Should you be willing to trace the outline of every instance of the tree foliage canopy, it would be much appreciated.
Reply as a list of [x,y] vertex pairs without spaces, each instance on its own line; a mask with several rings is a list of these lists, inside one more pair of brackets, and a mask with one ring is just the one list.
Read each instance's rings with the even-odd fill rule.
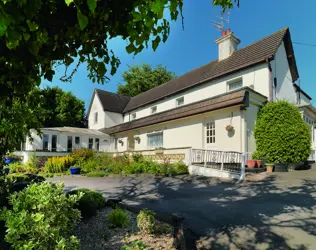
[[271,102],[267,104],[259,111],[255,129],[255,135],[257,151],[256,155],[260,158],[263,158],[270,162],[277,163],[299,162],[307,160],[311,149],[311,129],[302,118],[298,108],[296,106],[285,101],[279,101],[275,102]]
[[135,96],[150,89],[167,82],[175,78],[175,73],[168,71],[166,67],[159,65],[154,69],[148,64],[144,64],[140,66],[129,66],[129,70],[124,72],[122,76],[126,84],[119,84],[117,93],[122,94],[128,96]]
[[29,135],[31,127],[32,128],[38,129],[43,123],[45,119],[45,111],[42,105],[43,103],[43,99],[40,93],[39,89],[35,89],[28,93],[23,102],[18,98],[16,97],[13,98],[12,106],[6,106],[0,103],[0,156],[4,154],[9,150],[13,150],[17,145],[20,142],[24,140],[26,135]]
[[[136,55],[149,46],[156,50],[159,44],[166,41],[170,32],[170,20],[175,22],[182,13],[183,0],[49,0],[45,1],[39,0],[0,0],[0,125],[0,141],[5,143],[0,146],[7,145],[7,140],[20,137],[29,127],[40,128],[40,118],[33,117],[39,107],[33,103],[29,98],[34,88],[40,84],[42,78],[52,81],[55,74],[55,68],[59,65],[66,65],[65,75],[60,80],[65,81],[71,81],[73,75],[81,64],[86,63],[88,71],[88,75],[93,82],[103,83],[108,80],[108,75],[114,75],[121,61],[108,49],[107,42],[110,38],[121,37],[127,41],[126,52]],[[224,9],[232,7],[232,0],[213,0],[213,5],[221,5]],[[68,67],[73,68],[72,72],[67,72]],[[16,110],[17,106],[21,106],[21,110]],[[32,118],[26,117],[29,113]],[[17,119],[19,114],[21,119]],[[12,124],[8,125],[9,120]]]
[[65,126],[76,127],[86,127],[87,125],[84,102],[76,97],[70,92],[66,92],[61,89],[57,87],[48,88],[41,90],[41,94],[43,97],[43,102],[42,106],[44,110],[45,114],[45,120],[43,123],[43,127],[61,127]]
[[[170,31],[170,23],[164,16],[168,8],[172,20],[176,20],[182,11],[182,0],[156,0],[152,1],[144,0],[88,0],[84,1],[74,0],[50,0],[46,1],[36,0],[22,1],[8,0],[0,0],[0,78],[1,90],[0,97],[12,97],[13,93],[22,97],[35,85],[39,85],[42,77],[51,81],[55,73],[54,68],[57,64],[71,65],[77,57],[78,64],[86,62],[90,79],[102,83],[108,79],[108,68],[112,76],[121,62],[107,46],[108,38],[121,37],[129,42],[126,48],[128,53],[136,54],[140,52],[151,43],[151,47],[155,50],[161,41],[166,42]],[[65,75],[62,80],[71,81],[72,73]]]

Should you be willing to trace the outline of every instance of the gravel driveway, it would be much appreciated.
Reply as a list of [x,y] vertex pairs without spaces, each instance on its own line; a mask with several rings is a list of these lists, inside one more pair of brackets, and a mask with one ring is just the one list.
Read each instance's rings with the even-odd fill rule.
[[228,182],[213,178],[203,178],[187,176],[180,176],[173,178],[162,178],[150,176],[143,177],[97,178],[75,177],[56,177],[49,180],[56,182],[63,181],[67,188],[83,187],[90,188],[100,191],[106,196],[117,197],[122,197],[126,203],[150,208],[160,212],[178,213],[185,217],[185,224],[199,235],[200,239],[197,244],[206,248],[217,249],[315,249],[316,241],[316,169],[311,170],[272,174],[265,178],[257,178],[241,183]]

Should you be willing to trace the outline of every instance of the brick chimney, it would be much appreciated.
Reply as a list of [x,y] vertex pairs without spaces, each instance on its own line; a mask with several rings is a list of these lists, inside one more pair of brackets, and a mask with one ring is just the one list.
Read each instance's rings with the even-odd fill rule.
[[232,55],[232,54],[236,49],[237,51],[237,47],[240,42],[240,40],[232,33],[230,29],[225,30],[227,31],[222,31],[222,37],[221,37],[214,42],[217,44],[218,44],[218,60],[220,61],[227,58]]

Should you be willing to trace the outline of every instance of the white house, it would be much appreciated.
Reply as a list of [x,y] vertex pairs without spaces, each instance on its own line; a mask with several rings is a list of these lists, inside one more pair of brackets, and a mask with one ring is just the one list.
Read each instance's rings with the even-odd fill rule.
[[[218,45],[218,59],[191,71],[166,83],[134,97],[127,97],[96,89],[93,94],[88,114],[89,120],[89,128],[97,129],[111,136],[111,142],[110,151],[115,152],[140,151],[145,154],[152,152],[154,148],[163,147],[165,154],[169,154],[172,159],[182,158],[186,149],[209,149],[223,151],[254,152],[256,147],[253,133],[258,110],[265,102],[281,99],[286,99],[300,107],[305,120],[313,126],[313,122],[316,118],[316,110],[310,103],[311,98],[296,84],[299,76],[289,30],[285,28],[246,47],[238,49],[240,41],[229,29],[223,33],[221,37],[214,42]],[[227,131],[227,125],[233,126],[233,130]],[[313,150],[315,145],[313,137]]]
[[58,127],[54,128],[42,128],[41,130],[42,134],[40,136],[35,130],[31,130],[31,138],[27,138],[23,144],[21,151],[16,151],[15,154],[23,157],[24,162],[27,162],[30,156],[34,154],[37,156],[63,156],[69,154],[73,149],[88,148],[93,149],[97,151],[109,151],[110,145],[110,137],[107,135],[97,130],[83,128],[65,127]]
[[[313,149],[315,149],[314,132],[314,122],[316,118],[316,109],[310,104],[311,98],[297,84],[299,76],[289,29],[286,28],[242,48],[238,48],[240,41],[229,29],[223,32],[221,37],[214,42],[218,45],[218,59],[191,71],[164,84],[133,97],[128,97],[97,89],[94,91],[88,112],[89,131],[99,137],[101,141],[109,140],[107,146],[101,150],[120,153],[127,152],[140,152],[157,158],[168,157],[168,159],[190,161],[188,152],[192,149],[207,149],[215,151],[254,152],[256,147],[253,133],[258,110],[265,102],[286,99],[298,105],[306,122],[312,125],[311,133],[313,141]],[[38,142],[38,148],[52,150],[53,146],[53,136],[49,137],[47,146],[47,137],[43,136]],[[68,151],[66,138],[62,146],[55,151]],[[88,135],[79,141],[84,147],[88,147]],[[163,155],[155,155],[155,148],[164,148]],[[64,132],[65,136],[69,136],[72,132],[70,128]],[[72,145],[76,144],[76,135],[72,134]],[[43,129],[44,134],[51,129]]]

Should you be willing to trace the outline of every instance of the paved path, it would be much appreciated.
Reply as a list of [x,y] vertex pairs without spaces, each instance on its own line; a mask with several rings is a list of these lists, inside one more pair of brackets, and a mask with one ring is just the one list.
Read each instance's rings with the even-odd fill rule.
[[171,178],[146,177],[124,178],[107,178],[66,177],[52,178],[53,182],[63,181],[67,188],[83,187],[95,189],[107,196],[120,196],[127,203],[149,208],[162,212],[178,213],[184,216],[186,225],[191,228],[202,237],[198,244],[202,245],[207,248],[218,249],[316,249],[316,169],[312,170],[273,174],[263,180],[259,178],[241,183],[226,182],[214,178],[210,179],[186,176]]

